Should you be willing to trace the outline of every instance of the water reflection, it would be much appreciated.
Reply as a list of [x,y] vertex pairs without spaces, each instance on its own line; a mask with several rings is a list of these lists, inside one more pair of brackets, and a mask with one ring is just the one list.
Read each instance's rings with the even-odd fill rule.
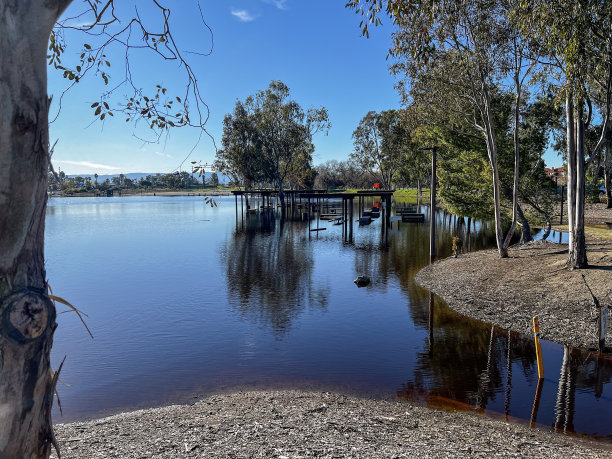
[[[428,206],[416,205],[418,212],[425,214],[425,223],[397,223],[383,231],[382,218],[365,227],[355,225],[353,242],[345,242],[345,227],[314,219],[309,224],[327,228],[312,235],[299,207],[282,223],[275,207],[262,212],[258,200],[249,200],[254,212],[236,212],[235,199],[210,210],[199,198],[149,198],[80,198],[51,201],[47,216],[47,269],[54,289],[89,313],[96,340],[90,341],[75,318],[63,314],[51,357],[57,362],[69,355],[61,377],[69,386],[60,389],[65,414],[72,419],[163,403],[186,401],[175,394],[191,396],[242,385],[261,388],[296,387],[344,391],[385,397],[417,398],[430,405],[499,413],[565,432],[575,431],[601,437],[612,435],[612,401],[608,396],[612,372],[610,362],[591,354],[543,342],[546,379],[538,383],[533,340],[468,319],[450,310],[441,300],[415,284],[413,277],[429,261]],[[462,237],[466,252],[494,246],[493,228],[484,222],[438,212],[436,233],[439,258],[450,255],[452,236]],[[369,275],[373,282],[366,288],[358,289],[353,282],[357,275]]]
[[311,306],[323,309],[327,307],[328,286],[316,286],[312,281],[313,260],[312,247],[305,243],[304,225],[284,223],[277,219],[273,211],[257,213],[250,213],[245,216],[243,228],[236,230],[222,251],[222,260],[226,267],[226,278],[228,293],[242,316],[261,324],[269,326],[279,339],[290,330],[293,319],[298,316],[305,307]]
[[[557,380],[549,378],[538,380],[535,347],[532,338],[472,321],[452,311],[440,300],[432,295],[429,300],[428,346],[417,357],[418,363],[412,376],[397,391],[398,398],[421,402],[431,407],[472,411],[504,413],[506,417],[529,419],[531,425],[549,425],[556,432],[587,434],[597,438],[612,439],[612,430],[609,425],[609,412],[601,406],[602,401],[609,407],[611,400],[603,395],[603,387],[612,381],[612,359],[596,353],[564,346],[560,366],[560,374]],[[544,360],[548,372],[554,365],[558,353],[551,353],[550,348]],[[528,386],[535,388],[530,405]],[[576,426],[576,412],[580,411],[580,425]]]

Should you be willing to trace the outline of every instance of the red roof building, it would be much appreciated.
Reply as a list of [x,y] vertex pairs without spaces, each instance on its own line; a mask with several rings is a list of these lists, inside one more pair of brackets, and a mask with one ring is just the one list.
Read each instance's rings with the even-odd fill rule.
[[565,171],[564,167],[559,167],[561,168],[546,168],[545,171],[547,175],[553,178],[558,177],[565,177]]

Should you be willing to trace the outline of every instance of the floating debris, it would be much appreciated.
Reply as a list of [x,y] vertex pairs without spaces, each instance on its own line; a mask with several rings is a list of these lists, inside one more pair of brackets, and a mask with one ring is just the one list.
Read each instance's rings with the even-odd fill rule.
[[371,279],[367,276],[366,276],[360,275],[362,276],[358,276],[354,281],[355,284],[359,287],[364,287],[371,283]]

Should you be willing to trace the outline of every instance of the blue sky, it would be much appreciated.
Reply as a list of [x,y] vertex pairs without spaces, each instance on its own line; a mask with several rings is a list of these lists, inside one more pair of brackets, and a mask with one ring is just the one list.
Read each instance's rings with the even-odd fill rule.
[[[344,7],[345,0],[237,0],[227,1],[201,0],[202,11],[214,34],[214,52],[209,56],[188,55],[211,115],[206,128],[220,147],[223,116],[232,110],[236,101],[267,87],[271,80],[281,80],[290,87],[293,98],[305,108],[323,106],[328,109],[332,126],[327,136],[319,134],[314,139],[315,147],[314,164],[333,159],[344,160],[352,150],[352,132],[367,111],[399,108],[399,99],[386,59],[392,28],[387,20],[383,26],[371,30],[369,40],[360,35],[359,17]],[[70,174],[105,174],[139,172],[169,172],[177,169],[190,170],[190,160],[212,163],[215,155],[214,143],[206,136],[199,137],[199,130],[187,128],[174,129],[158,143],[144,143],[136,137],[152,137],[148,130],[125,122],[121,115],[95,123],[91,106],[107,88],[97,78],[89,76],[63,96],[60,115],[51,126],[51,143],[57,142],[53,157],[54,166]],[[153,88],[158,83],[177,93],[184,87],[183,71],[171,62],[164,62],[150,53],[138,51],[130,56],[132,72],[138,84],[145,88]],[[179,6],[172,6],[171,23],[181,50],[207,52],[211,45],[211,36],[202,25],[196,1],[182,0]],[[108,56],[111,63],[111,87],[122,79],[124,51],[121,47],[109,48]],[[79,32],[66,34],[67,48],[64,62],[80,54],[83,42],[96,42]],[[49,69],[49,92],[54,95],[51,113],[59,107],[59,96],[66,83],[60,72]],[[129,18],[137,4],[141,15],[151,14],[142,0],[124,0],[118,13]],[[83,9],[81,1],[75,0],[65,15],[72,16]],[[118,89],[115,101],[121,101],[127,90]],[[546,158],[548,163],[560,162],[554,155]],[[180,166],[192,149],[189,159]]]
[[[189,55],[190,61],[197,75],[203,96],[211,110],[207,128],[220,147],[223,116],[232,110],[236,101],[267,87],[271,80],[281,80],[290,87],[293,98],[305,108],[323,106],[328,109],[332,126],[327,136],[318,134],[315,138],[315,164],[334,159],[345,160],[352,150],[352,133],[362,117],[370,110],[381,110],[399,107],[399,97],[394,88],[394,79],[390,76],[386,59],[391,30],[389,26],[374,30],[369,39],[361,37],[358,16],[344,7],[345,1],[313,0],[239,0],[223,1],[201,1],[203,13],[214,34],[214,53],[207,57]],[[105,88],[96,77],[87,77],[64,96],[59,117],[51,126],[51,142],[58,141],[53,154],[53,164],[67,173],[169,172],[177,168],[198,141],[199,132],[195,129],[175,129],[158,144],[144,144],[133,135],[150,136],[146,129],[135,128],[120,116],[93,123],[93,111],[90,106]],[[195,2],[185,1],[173,8],[172,17],[181,49],[205,52],[210,48],[210,34],[203,28]],[[134,53],[132,57],[132,71],[144,87],[152,87],[158,83],[179,90],[183,83],[181,70],[146,53]],[[216,153],[212,141],[204,135],[182,169],[189,170],[191,160],[212,162]],[[83,43],[92,41],[80,32],[67,35],[66,61],[80,52]],[[49,92],[55,95],[52,110],[58,107],[59,95],[66,82],[59,71],[49,70]],[[117,48],[108,53],[112,64],[111,83],[120,80],[123,57],[121,50]],[[66,15],[71,15],[83,8],[77,0]]]

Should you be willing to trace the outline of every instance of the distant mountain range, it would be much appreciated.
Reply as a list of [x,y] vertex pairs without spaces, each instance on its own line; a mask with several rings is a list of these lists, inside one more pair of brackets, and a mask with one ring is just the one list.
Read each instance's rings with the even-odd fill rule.
[[[154,176],[158,173],[128,173],[124,174],[125,178],[137,181],[149,175]],[[111,174],[109,175],[98,175],[98,182],[103,182],[107,179],[111,180],[113,177],[117,177],[121,174]],[[92,181],[95,181],[95,176],[92,174],[73,174],[66,176],[71,178],[80,177],[85,178],[90,177]],[[217,173],[218,178],[220,184],[226,184],[230,181],[229,177],[221,173]],[[207,182],[208,182],[213,172],[205,172],[205,177]],[[201,182],[203,180],[197,174],[193,174],[195,179]],[[160,175],[165,175],[164,173],[160,173]]]

